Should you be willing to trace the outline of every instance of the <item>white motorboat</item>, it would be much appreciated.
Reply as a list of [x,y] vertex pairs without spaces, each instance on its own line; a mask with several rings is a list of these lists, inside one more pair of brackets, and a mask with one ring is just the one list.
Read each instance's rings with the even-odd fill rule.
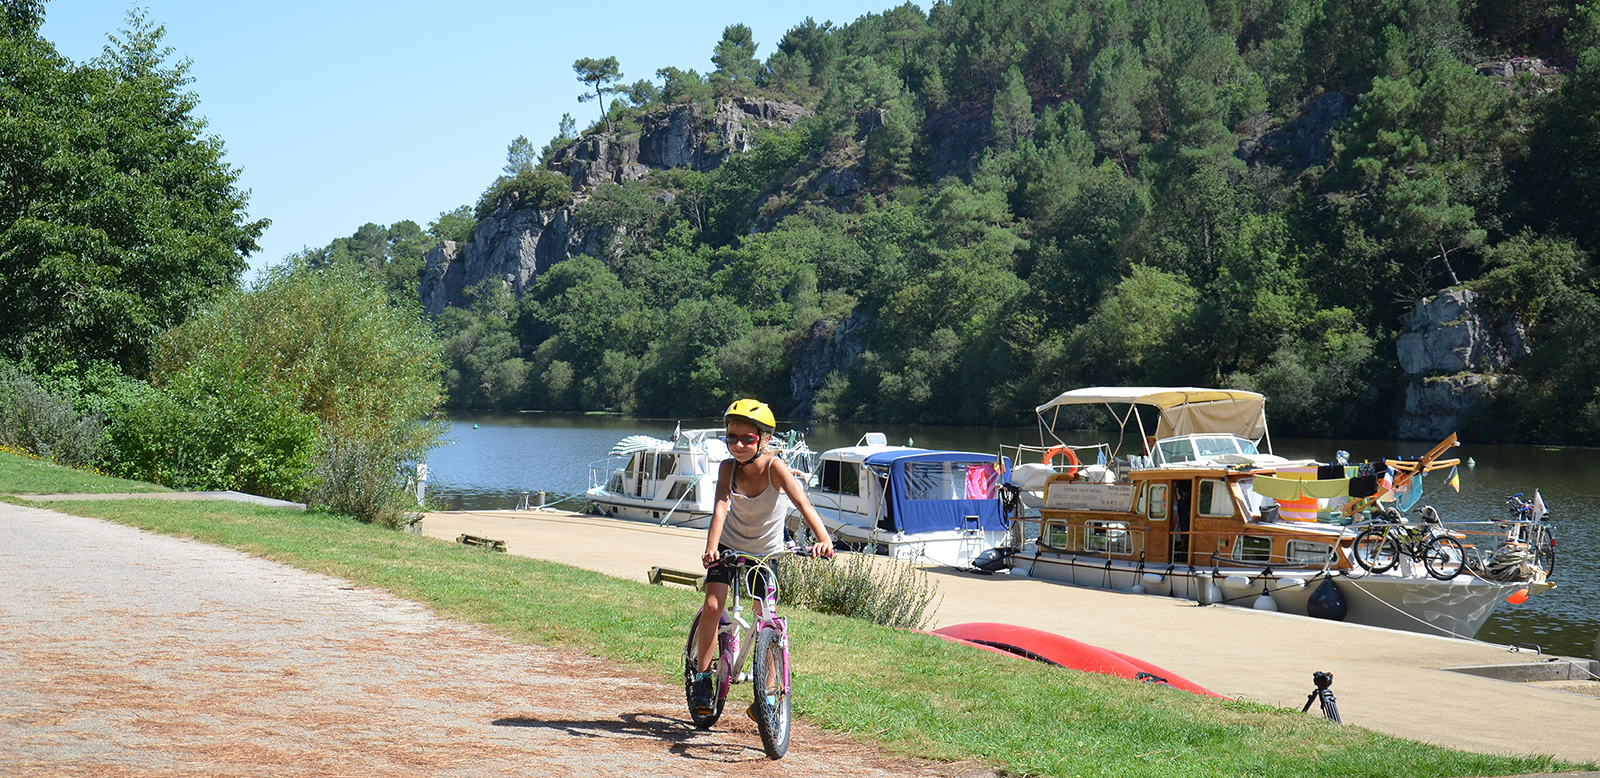
[[[679,429],[667,440],[644,435],[629,436],[618,442],[605,459],[590,463],[587,496],[599,514],[617,518],[655,522],[665,526],[707,528],[714,503],[720,463],[731,456],[722,438],[723,428],[685,430]],[[815,457],[796,430],[773,437],[773,450],[804,482],[809,479]]]
[[[868,433],[856,445],[823,451],[807,490],[808,497],[837,544],[916,562],[965,567],[984,552],[1005,544],[1010,536],[1009,526],[1002,514],[998,485],[1005,477],[1010,461],[981,453],[931,450],[888,445],[882,433]],[[790,529],[798,531],[801,524],[798,511],[790,512]]]

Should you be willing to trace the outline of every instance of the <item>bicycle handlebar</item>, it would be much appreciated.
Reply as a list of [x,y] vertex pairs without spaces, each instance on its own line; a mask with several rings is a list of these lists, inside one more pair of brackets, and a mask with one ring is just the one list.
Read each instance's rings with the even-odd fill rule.
[[791,545],[782,550],[764,555],[751,554],[730,549],[723,550],[719,555],[715,565],[729,564],[741,561],[757,564],[762,564],[774,557],[786,554],[805,557],[814,557],[810,547]]

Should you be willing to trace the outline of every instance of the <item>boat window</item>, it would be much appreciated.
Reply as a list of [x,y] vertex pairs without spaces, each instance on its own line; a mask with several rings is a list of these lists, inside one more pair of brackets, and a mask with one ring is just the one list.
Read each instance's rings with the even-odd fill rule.
[[672,485],[666,499],[675,501],[683,498],[686,502],[693,503],[697,502],[697,490],[694,484],[690,482],[679,481]]
[[1071,533],[1069,525],[1057,524],[1046,524],[1044,528],[1043,543],[1048,546],[1061,549],[1071,548]]
[[1233,454],[1238,453],[1238,448],[1233,437],[1209,437],[1195,439],[1195,445],[1201,458],[1207,458],[1225,454]]
[[1203,479],[1200,484],[1200,514],[1204,516],[1232,516],[1234,512],[1234,507],[1225,481],[1213,479]]
[[1167,517],[1168,511],[1168,498],[1169,484],[1153,484],[1149,485],[1148,516],[1153,519],[1163,519]]
[[1244,438],[1238,438],[1236,440],[1240,450],[1240,453],[1254,456],[1260,454],[1254,441]]
[[1267,498],[1253,491],[1253,477],[1248,477],[1236,481],[1248,515],[1252,517],[1260,516],[1263,503]]
[[1241,536],[1236,540],[1234,559],[1239,561],[1265,563],[1271,561],[1272,541],[1270,537]]
[[908,462],[905,467],[906,491],[908,499],[929,500],[991,499],[996,496],[997,476],[993,462]]
[[1085,551],[1113,554],[1131,554],[1133,550],[1132,538],[1125,522],[1113,521],[1090,521],[1086,523]]
[[658,454],[656,458],[655,473],[655,478],[660,479],[664,479],[675,472],[676,458],[676,454]]
[[1158,447],[1164,463],[1173,463],[1191,461],[1195,458],[1192,444],[1189,439],[1174,439],[1160,442]]
[[1286,548],[1286,559],[1291,562],[1297,562],[1309,564],[1323,564],[1328,561],[1329,556],[1332,552],[1332,547],[1328,544],[1299,540],[1288,540]]
[[835,460],[824,460],[820,469],[820,476],[818,486],[820,491],[852,496],[860,495],[859,468],[855,463],[843,462]]

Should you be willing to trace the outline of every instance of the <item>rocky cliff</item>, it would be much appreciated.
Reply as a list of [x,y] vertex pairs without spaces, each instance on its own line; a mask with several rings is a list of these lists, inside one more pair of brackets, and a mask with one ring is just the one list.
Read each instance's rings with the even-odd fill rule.
[[1408,380],[1404,406],[1395,432],[1400,439],[1438,440],[1456,431],[1467,412],[1487,395],[1527,352],[1524,329],[1508,311],[1490,309],[1471,290],[1455,289],[1421,300],[1413,311],[1402,317],[1403,330],[1396,343],[1398,360]]
[[540,208],[523,204],[511,196],[497,203],[492,215],[480,221],[469,243],[461,245],[445,240],[428,252],[418,294],[428,315],[437,315],[447,307],[466,305],[465,291],[488,279],[498,279],[520,297],[538,275],[556,263],[584,253],[601,251],[597,237],[577,228],[573,218],[577,207],[598,184],[641,180],[653,169],[684,168],[707,171],[718,166],[732,154],[750,150],[756,130],[787,126],[812,113],[799,105],[766,100],[737,98],[717,102],[709,112],[694,105],[675,105],[641,118],[637,133],[604,132],[587,135],[551,156],[545,166],[569,175],[574,189],[573,198],[555,208]]

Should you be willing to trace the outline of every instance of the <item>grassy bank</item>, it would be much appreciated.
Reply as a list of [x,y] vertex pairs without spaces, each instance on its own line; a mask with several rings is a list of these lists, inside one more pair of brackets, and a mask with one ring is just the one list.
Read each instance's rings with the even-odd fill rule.
[[74,493],[167,492],[167,488],[154,484],[111,477],[92,472],[57,465],[23,453],[15,453],[10,450],[0,450],[0,493],[15,494],[55,494]]
[[[1327,723],[1314,716],[1249,703],[1223,703],[1155,687],[1056,669],[963,648],[931,637],[881,628],[859,621],[791,610],[795,639],[797,709],[804,719],[907,754],[951,760],[978,759],[1002,766],[1008,774],[1136,776],[1432,776],[1503,775],[1572,767],[1543,759],[1513,759],[1464,753]],[[72,512],[228,546],[313,571],[330,574],[430,604],[449,617],[482,624],[514,640],[595,653],[675,684],[686,624],[699,598],[687,590],[649,586],[558,564],[494,554],[365,525],[342,517],[228,503],[135,500],[74,503]],[[0,470],[0,492],[13,491],[14,483]]]

